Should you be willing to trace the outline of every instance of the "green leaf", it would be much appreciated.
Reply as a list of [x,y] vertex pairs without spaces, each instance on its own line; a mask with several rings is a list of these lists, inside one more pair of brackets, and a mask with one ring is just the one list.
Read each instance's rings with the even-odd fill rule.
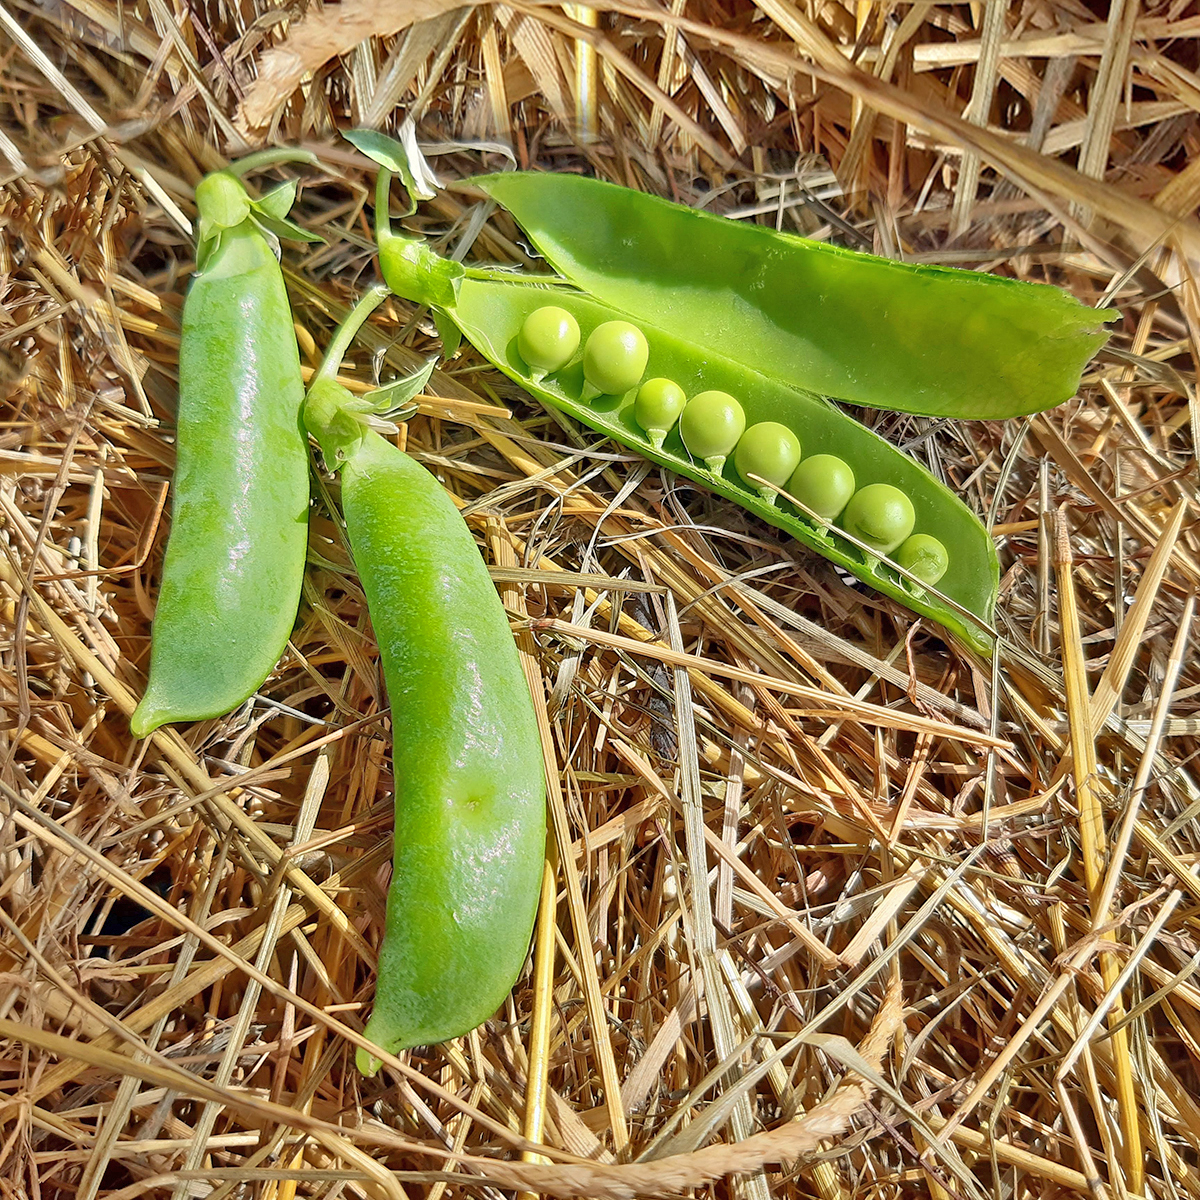
[[385,282],[394,293],[414,303],[446,308],[455,306],[461,280],[465,273],[461,264],[442,257],[428,247],[422,239],[381,231],[378,242],[380,266]]
[[263,230],[283,239],[300,241],[308,243],[320,243],[326,241],[323,237],[304,228],[291,220],[273,217],[258,213],[254,218],[256,224]]
[[364,129],[353,129],[348,131],[344,131],[342,136],[364,154],[378,164],[396,173],[401,173],[404,168],[404,149],[400,142],[390,136],[376,130]]
[[378,131],[361,129],[348,131],[342,135],[369,158],[400,177],[409,196],[409,207],[400,216],[410,216],[416,209],[416,201],[433,199],[442,185],[433,173],[417,145],[414,123],[410,117],[403,124],[399,141]]
[[252,201],[252,208],[260,215],[278,220],[285,219],[295,201],[298,186],[297,181],[291,179],[273,188],[256,201]]
[[211,231],[202,220],[197,240],[196,263],[197,272],[204,270],[209,260],[219,247],[221,240],[221,228]]
[[436,307],[433,311],[434,320],[443,346],[443,357],[448,360],[454,357],[458,352],[462,339],[462,331],[442,309]]
[[436,364],[437,359],[430,359],[425,365],[409,375],[401,378],[365,394],[363,399],[370,403],[371,411],[384,416],[395,416],[417,396],[423,392],[431,376]]

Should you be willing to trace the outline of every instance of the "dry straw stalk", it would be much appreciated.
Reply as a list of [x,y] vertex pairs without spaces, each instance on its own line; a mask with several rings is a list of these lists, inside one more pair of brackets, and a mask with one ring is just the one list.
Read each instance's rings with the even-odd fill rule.
[[[628,0],[602,5],[383,3],[169,6],[158,0],[0,2],[0,379],[0,1198],[375,1197],[706,1195],[744,1197],[1200,1197],[1200,913],[1196,591],[1200,204],[1200,19],[1188,3],[871,4],[868,0]],[[306,375],[354,300],[373,279],[368,164],[335,135],[358,123],[394,129],[411,115],[449,186],[408,223],[448,254],[530,267],[521,231],[458,181],[503,165],[584,172],[714,211],[916,262],[942,262],[1056,284],[1124,318],[1072,401],[1026,422],[952,422],[857,414],[944,478],[991,526],[1004,567],[995,662],[977,660],[767,527],[538,406],[466,349],[436,372],[398,441],[438,476],[473,528],[512,620],[550,764],[551,848],[531,962],[503,1010],[465,1039],[395,1057],[369,1082],[353,1070],[383,925],[393,785],[375,643],[339,522],[335,480],[317,477],[304,601],[286,656],[254,700],[230,716],[133,740],[126,723],[145,680],[150,623],[169,519],[180,309],[192,266],[193,189],[202,176],[259,141],[311,148],[295,215],[326,243],[282,250]],[[395,299],[379,309],[343,372],[353,391],[414,367],[439,346],[428,316]]]

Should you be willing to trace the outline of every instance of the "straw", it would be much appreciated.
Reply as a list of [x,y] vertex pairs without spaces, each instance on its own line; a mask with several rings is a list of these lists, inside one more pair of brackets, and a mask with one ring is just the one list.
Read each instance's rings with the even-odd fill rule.
[[[429,1197],[698,1195],[1199,1198],[1200,876],[1200,669],[1191,650],[1200,567],[1197,470],[1200,238],[1195,14],[1186,6],[1043,7],[621,0],[589,7],[359,0],[298,10],[72,0],[0,7],[0,381],[0,1194],[7,1197]],[[384,925],[396,783],[376,643],[340,520],[337,477],[315,473],[304,599],[284,657],[238,712],[133,740],[126,721],[141,693],[171,511],[181,307],[193,266],[194,186],[251,145],[308,149],[318,165],[271,167],[260,183],[300,182],[293,217],[326,241],[280,249],[307,377],[343,316],[377,279],[370,235],[373,170],[337,133],[359,121],[394,133],[409,115],[447,187],[403,224],[466,262],[544,271],[512,219],[482,206],[471,175],[512,167],[587,174],[719,214],[857,249],[1052,284],[1122,315],[1071,400],[1026,421],[957,421],[850,412],[941,477],[992,529],[1002,566],[995,660],[982,660],[754,517],[539,405],[466,345],[439,366],[394,438],[453,496],[493,573],[537,708],[549,782],[551,838],[530,958],[503,1008],[465,1038],[392,1056],[370,1081],[354,1070]],[[441,349],[432,316],[392,296],[371,316],[338,378],[357,395],[412,371]]]

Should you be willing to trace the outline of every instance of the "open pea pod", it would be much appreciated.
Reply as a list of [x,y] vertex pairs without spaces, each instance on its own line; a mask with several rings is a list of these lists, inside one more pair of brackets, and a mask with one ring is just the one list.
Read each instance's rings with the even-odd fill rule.
[[[469,267],[441,258],[418,239],[392,228],[387,197],[392,171],[401,175],[411,195],[420,193],[411,151],[357,131],[347,137],[382,166],[377,190],[376,229],[382,275],[393,292],[413,302],[431,306],[449,353],[460,334],[531,394],[666,467],[732,499],[885,594],[942,625],[975,650],[990,655],[994,638],[991,621],[998,590],[999,570],[994,544],[977,517],[955,496],[915,462],[814,393],[669,328],[574,289],[562,281],[523,282],[506,273]],[[842,518],[839,526],[794,502],[781,484],[802,458],[811,461],[829,455],[850,478],[847,493],[824,515]],[[881,491],[891,495],[885,506],[900,510],[904,529],[893,538],[850,517],[859,502]],[[732,419],[727,445],[684,444],[695,410],[706,406]],[[786,470],[776,480],[760,465],[746,469],[745,445],[758,444],[750,463],[767,462],[781,443],[794,443]],[[642,381],[654,381],[653,409],[675,408],[659,425],[638,408]],[[853,526],[867,542],[847,532]],[[897,562],[882,557],[894,550]]]
[[457,286],[457,301],[442,310],[473,346],[525,390],[650,459],[733,500],[910,609],[927,616],[985,654],[991,653],[990,625],[998,589],[999,569],[994,543],[977,517],[954,495],[912,459],[822,399],[725,358],[645,322],[639,322],[649,350],[644,377],[673,379],[689,397],[713,389],[734,395],[743,407],[747,426],[776,421],[796,433],[805,456],[832,453],[849,465],[860,484],[889,483],[912,501],[915,517],[914,532],[935,534],[948,550],[949,565],[936,590],[917,588],[885,562],[851,542],[840,530],[813,520],[782,497],[771,504],[754,485],[740,478],[732,455],[717,473],[687,452],[677,424],[658,445],[634,417],[637,389],[585,400],[584,369],[578,356],[558,371],[543,376],[528,366],[519,349],[520,332],[528,316],[550,304],[569,313],[577,322],[583,344],[598,326],[627,316],[592,298],[568,289],[472,277],[470,268]]
[[861,405],[925,415],[996,419],[1042,411],[1072,397],[1086,363],[1110,335],[1102,327],[1119,314],[1087,307],[1059,288],[954,268],[907,264],[708,214],[629,189],[575,175],[513,172],[474,178],[472,182],[510,211],[554,269],[575,285],[633,319],[648,322],[799,387]]

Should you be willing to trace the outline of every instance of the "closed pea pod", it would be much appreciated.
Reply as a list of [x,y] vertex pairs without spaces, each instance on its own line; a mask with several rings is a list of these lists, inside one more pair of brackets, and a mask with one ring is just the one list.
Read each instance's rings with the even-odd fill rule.
[[[778,489],[790,479],[800,459],[802,446],[794,432],[782,423],[767,421],[750,426],[738,441],[735,450],[735,468],[745,481],[757,487],[762,498],[768,503],[775,504]],[[754,481],[755,476],[767,481],[764,486]]]
[[251,200],[238,174],[272,162],[313,157],[299,152],[267,152],[205,177],[197,187],[198,226],[197,267],[185,299],[180,343],[177,457],[171,527],[152,632],[150,673],[146,691],[130,722],[139,738],[168,722],[210,718],[231,711],[261,686],[285,648],[298,607],[306,553],[309,488],[307,444],[299,422],[303,390],[296,338],[283,277],[269,236],[314,238],[284,219],[296,189],[286,184],[259,200]]
[[[526,955],[540,887],[545,847],[545,782],[540,739],[527,685],[502,605],[472,536],[444,489],[427,470],[364,423],[369,400],[357,400],[333,381],[342,347],[386,292],[378,289],[364,298],[335,342],[305,401],[305,422],[318,440],[328,467],[340,470],[342,506],[352,553],[379,646],[392,721],[396,819],[393,868],[374,1004],[365,1034],[389,1052],[463,1035],[491,1015],[509,992]],[[369,1074],[379,1065],[360,1050],[358,1067]]]

